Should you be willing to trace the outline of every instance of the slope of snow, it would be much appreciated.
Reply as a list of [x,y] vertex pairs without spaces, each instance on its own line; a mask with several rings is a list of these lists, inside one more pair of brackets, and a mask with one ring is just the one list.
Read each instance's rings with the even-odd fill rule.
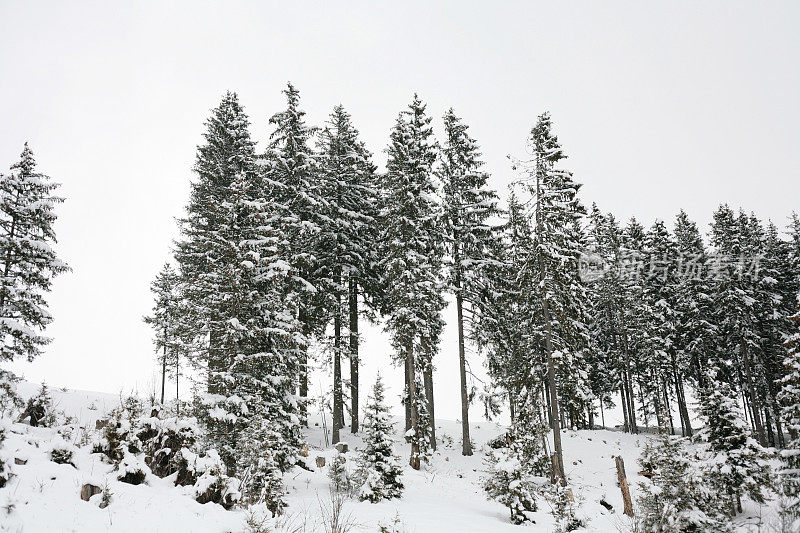
[[[48,456],[53,442],[64,440],[54,428],[35,428],[19,423],[11,424],[2,454],[7,458],[28,460],[26,464],[12,466],[16,475],[0,492],[0,531],[43,532],[94,532],[104,531],[139,532],[229,532],[244,531],[244,510],[225,511],[219,504],[198,504],[191,496],[189,487],[174,487],[170,480],[149,476],[146,485],[131,486],[110,477],[111,466],[101,461],[86,443],[94,430],[95,421],[120,402],[117,396],[79,391],[51,391],[58,406],[80,423],[65,440],[76,446],[74,466],[53,463]],[[379,524],[398,518],[408,533],[492,532],[533,531],[554,531],[554,522],[546,503],[542,501],[533,525],[515,526],[509,522],[507,509],[486,499],[481,481],[485,473],[485,442],[503,432],[503,426],[493,423],[474,423],[471,433],[477,449],[472,457],[460,456],[460,425],[456,421],[437,421],[437,436],[443,441],[430,463],[417,472],[406,467],[403,479],[406,488],[401,499],[374,504],[348,499],[343,510],[357,525],[352,532],[377,532]],[[634,501],[637,494],[638,458],[647,435],[636,436],[610,430],[564,431],[565,469],[580,507],[579,514],[587,523],[585,531],[612,532],[623,530],[627,520],[622,513],[622,497],[617,483],[614,455],[623,457]],[[313,472],[297,468],[285,475],[289,506],[287,511],[289,522],[310,524],[306,531],[323,531],[320,517],[331,503],[327,467],[316,469],[315,458],[322,455],[329,466],[335,451],[326,445],[319,419],[312,418],[312,426],[306,433],[309,449],[307,463]],[[88,482],[111,490],[112,504],[100,510],[101,495],[94,495],[88,503],[79,498],[81,486]],[[343,430],[343,441],[349,443],[348,463],[353,464],[362,439]],[[740,519],[743,530],[758,520],[759,509],[751,504]],[[409,449],[400,440],[402,421],[397,421],[396,451],[406,465]],[[21,383],[20,392],[26,397],[35,393],[39,386]],[[599,503],[602,499],[613,507],[609,510]]]

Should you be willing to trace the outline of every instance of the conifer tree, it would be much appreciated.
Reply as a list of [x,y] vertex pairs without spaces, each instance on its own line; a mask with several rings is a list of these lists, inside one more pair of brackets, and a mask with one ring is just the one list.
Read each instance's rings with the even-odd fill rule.
[[520,413],[514,420],[505,438],[505,445],[493,451],[488,457],[489,475],[483,484],[488,496],[509,508],[512,523],[521,524],[532,519],[529,513],[538,510],[536,498],[546,490],[544,482],[548,471],[548,460],[544,447],[545,437],[548,431],[547,426],[540,421],[538,409],[531,401],[531,395],[526,393],[519,401]]
[[[26,143],[18,162],[12,165],[9,174],[0,174],[0,259],[2,271],[0,282],[0,336],[3,340],[0,349],[0,362],[9,362],[23,358],[31,362],[51,340],[42,333],[53,319],[47,307],[45,296],[50,290],[54,277],[70,269],[58,256],[52,246],[57,242],[53,226],[56,219],[55,207],[64,200],[54,194],[59,185],[37,170],[33,152]],[[11,383],[16,377],[9,371],[0,368],[0,387],[8,394],[12,393]]]
[[800,294],[796,299],[798,311],[792,316],[794,331],[786,341],[786,348],[787,352],[784,358],[784,366],[785,376],[780,380],[781,389],[778,398],[782,409],[781,413],[789,438],[786,447],[782,452],[784,466],[780,473],[781,491],[789,498],[788,511],[793,518],[800,520]]
[[256,416],[262,417],[277,436],[270,450],[278,467],[285,470],[295,463],[300,443],[298,403],[294,394],[300,365],[299,356],[306,342],[297,319],[298,302],[306,284],[289,262],[292,250],[282,231],[283,209],[274,200],[273,182],[258,171],[248,129],[249,121],[235,94],[229,92],[207,122],[206,143],[198,149],[196,168],[197,177],[181,228],[184,236],[177,246],[176,257],[181,266],[186,312],[182,319],[196,349],[195,362],[207,372],[207,393],[200,396],[197,409],[211,442],[218,450],[230,473],[245,466],[238,462],[245,432],[253,431],[252,422]]
[[732,516],[742,511],[741,497],[744,493],[757,502],[763,502],[766,494],[765,489],[771,486],[771,477],[766,452],[751,436],[746,422],[740,413],[735,394],[728,384],[719,379],[715,368],[707,374],[706,387],[700,391],[700,415],[705,425],[698,433],[698,438],[705,442],[702,448],[703,458],[702,468],[712,488],[724,498]]
[[496,238],[495,232],[488,222],[489,217],[497,214],[496,194],[485,186],[489,175],[481,170],[483,164],[476,141],[468,135],[468,126],[459,119],[452,108],[444,116],[445,140],[441,150],[441,164],[437,174],[443,185],[445,223],[450,256],[449,279],[451,289],[455,294],[457,319],[461,402],[462,455],[473,455],[469,432],[469,398],[467,383],[464,304],[468,305],[466,321],[471,326],[470,314],[475,312],[475,301],[479,281],[487,262],[487,253],[491,239]]
[[420,443],[429,437],[421,431],[417,407],[418,389],[416,376],[424,370],[438,344],[438,335],[443,324],[440,313],[444,306],[442,291],[442,235],[440,209],[435,197],[436,188],[432,178],[436,152],[429,118],[425,113],[425,106],[416,95],[409,107],[399,115],[392,133],[388,153],[387,172],[383,179],[384,206],[381,212],[381,269],[384,274],[386,327],[391,332],[393,345],[405,364],[407,405],[411,446],[410,465],[417,470],[420,466]]
[[338,442],[343,414],[343,398],[341,364],[343,349],[342,326],[345,302],[349,312],[350,350],[351,431],[358,432],[358,317],[358,299],[359,287],[365,285],[365,278],[371,274],[371,265],[374,260],[375,219],[377,212],[377,192],[375,186],[375,167],[370,161],[371,154],[358,138],[358,132],[352,124],[350,115],[340,105],[335,107],[326,126],[321,132],[319,143],[319,164],[322,193],[327,201],[318,236],[318,261],[326,279],[330,280],[327,290],[332,296],[334,331],[334,395],[333,440]]
[[153,327],[156,352],[160,352],[162,380],[161,385],[161,403],[164,404],[166,376],[170,370],[174,375],[176,382],[176,402],[178,398],[178,385],[180,365],[181,335],[179,325],[180,307],[179,276],[169,262],[165,264],[150,286],[155,300],[151,315],[144,318],[145,322]]
[[580,185],[575,182],[570,173],[555,167],[565,157],[557,138],[552,131],[552,123],[548,113],[543,113],[531,131],[530,141],[534,159],[525,167],[528,173],[526,185],[534,200],[535,239],[530,268],[535,272],[534,298],[541,304],[547,375],[547,386],[550,404],[550,421],[554,436],[554,447],[559,477],[564,482],[560,403],[558,395],[560,384],[556,381],[557,372],[565,373],[566,364],[558,365],[571,359],[567,356],[578,354],[585,346],[587,332],[585,326],[585,308],[588,298],[584,287],[578,278],[578,258],[584,247],[579,236],[580,220],[584,210],[577,196]]
[[641,468],[651,480],[641,484],[641,495],[638,500],[636,523],[642,531],[664,533],[701,532],[731,532],[730,520],[722,511],[719,496],[715,489],[706,483],[701,471],[697,466],[697,461],[687,448],[684,439],[662,433],[658,438],[648,441],[640,459]]
[[[298,319],[302,325],[302,334],[308,338],[323,332],[330,303],[327,292],[319,289],[328,281],[318,270],[318,236],[320,228],[320,216],[326,208],[326,203],[321,191],[317,155],[310,145],[317,129],[306,125],[305,113],[300,107],[300,93],[292,84],[288,83],[283,92],[287,100],[287,109],[274,114],[268,121],[273,127],[264,160],[272,197],[281,213],[280,230],[288,242],[289,252],[288,263],[305,283],[306,291],[296,311]],[[301,361],[299,393],[304,403],[308,395],[308,346],[305,342],[301,347]],[[305,402],[301,407],[305,414]]]
[[397,458],[394,454],[392,434],[394,430],[388,407],[385,405],[384,388],[380,375],[378,375],[371,395],[368,399],[364,412],[364,449],[360,451],[359,470],[364,482],[359,494],[360,499],[376,503],[384,499],[400,498],[403,490],[403,484],[401,480],[402,470]]

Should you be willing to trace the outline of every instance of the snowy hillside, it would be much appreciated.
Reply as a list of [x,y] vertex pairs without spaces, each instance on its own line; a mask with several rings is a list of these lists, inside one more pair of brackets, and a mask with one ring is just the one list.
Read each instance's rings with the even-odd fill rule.
[[[77,424],[52,428],[32,427],[23,423],[9,424],[3,454],[13,462],[14,477],[0,492],[0,531],[39,532],[57,531],[94,532],[104,531],[157,532],[228,532],[245,531],[246,512],[237,508],[227,511],[217,504],[198,504],[193,498],[189,487],[177,487],[167,478],[148,477],[146,484],[136,486],[118,481],[110,474],[112,467],[91,451],[88,443],[96,432],[94,423],[120,402],[112,395],[78,391],[53,390],[54,403],[68,415],[77,418]],[[372,532],[397,520],[404,532],[455,532],[546,531],[553,531],[553,519],[545,503],[536,514],[534,524],[518,527],[509,522],[507,508],[486,498],[480,482],[485,473],[486,442],[500,434],[505,428],[492,422],[473,425],[476,455],[462,458],[457,440],[461,425],[452,421],[436,421],[441,443],[431,462],[418,472],[405,466],[402,480],[406,487],[403,498],[374,504],[347,499],[342,510],[357,532]],[[623,457],[635,501],[638,481],[645,479],[637,474],[637,462],[644,440],[652,438],[605,430],[563,432],[566,473],[580,505],[578,515],[587,522],[586,531],[623,532],[628,521],[622,513],[623,502],[617,482],[614,455]],[[294,468],[283,478],[289,493],[285,524],[296,528],[305,523],[306,531],[324,531],[323,516],[330,511],[331,494],[327,467],[316,468],[317,457],[324,457],[329,466],[336,451],[324,445],[325,438],[320,421],[312,418],[311,428],[305,434],[309,446],[308,463],[313,471]],[[111,504],[100,509],[101,494],[95,495],[87,502],[80,498],[81,487],[88,482],[111,491]],[[72,464],[55,464],[49,457],[54,444],[65,440],[74,452]],[[738,521],[744,531],[758,522],[759,508],[750,506]],[[361,439],[345,431],[343,441],[349,443],[348,463],[352,469],[354,450],[361,446]],[[38,391],[38,386],[22,383],[18,389],[26,398]],[[405,464],[409,453],[406,445],[397,443],[396,450]]]

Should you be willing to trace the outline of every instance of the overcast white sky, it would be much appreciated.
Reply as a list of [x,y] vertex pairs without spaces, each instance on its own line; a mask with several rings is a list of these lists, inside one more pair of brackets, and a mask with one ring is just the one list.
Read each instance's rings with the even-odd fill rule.
[[[62,183],[67,202],[59,209],[59,250],[75,271],[58,279],[49,301],[56,320],[48,332],[56,339],[37,362],[15,365],[29,380],[98,391],[149,390],[155,370],[149,331],[140,319],[150,308],[149,282],[168,256],[187,194],[195,150],[203,131],[203,122],[226,90],[237,90],[250,115],[256,140],[267,139],[267,118],[285,104],[280,92],[288,79],[298,87],[311,122],[321,123],[336,103],[346,106],[379,164],[395,117],[417,91],[437,120],[450,105],[464,118],[482,147],[494,187],[504,193],[511,176],[506,154],[523,155],[526,135],[539,112],[550,111],[576,177],[584,183],[583,198],[624,219],[634,215],[649,224],[654,218],[671,219],[681,207],[703,225],[721,201],[750,210],[783,226],[789,213],[800,208],[800,4],[795,2],[516,2],[405,2],[393,9],[387,3],[299,2],[0,2],[0,171],[6,171],[29,140],[42,170]],[[453,328],[448,328],[437,364],[437,417],[458,418],[457,367]],[[379,329],[371,329],[365,342],[366,380],[388,362],[388,346]]]

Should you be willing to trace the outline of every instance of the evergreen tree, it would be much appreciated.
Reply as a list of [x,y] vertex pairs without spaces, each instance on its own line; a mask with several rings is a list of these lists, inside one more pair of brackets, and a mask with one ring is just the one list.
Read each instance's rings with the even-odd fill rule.
[[381,269],[384,275],[385,298],[383,304],[387,318],[386,327],[391,332],[393,345],[405,364],[408,425],[408,435],[411,441],[410,465],[417,470],[420,466],[420,443],[428,438],[419,423],[417,375],[429,369],[428,365],[438,345],[438,337],[442,328],[441,311],[445,305],[442,293],[442,238],[440,208],[435,198],[436,188],[432,178],[436,152],[429,118],[420,99],[416,95],[409,107],[399,115],[392,133],[388,153],[387,172],[383,179],[384,205],[381,211]]
[[780,482],[783,494],[789,498],[788,510],[793,519],[800,519],[800,294],[796,300],[798,311],[792,317],[794,331],[788,338],[786,342],[787,353],[784,358],[784,366],[785,376],[780,380],[781,390],[778,397],[782,410],[781,414],[789,435],[789,440],[782,455],[785,464],[781,472]]
[[255,416],[263,417],[277,436],[270,452],[279,468],[285,470],[295,463],[300,443],[298,402],[294,392],[300,367],[299,353],[306,342],[297,319],[298,301],[307,284],[289,264],[291,249],[281,230],[282,206],[273,200],[272,181],[259,173],[248,129],[249,121],[235,94],[229,92],[207,122],[206,143],[198,149],[196,168],[197,177],[182,225],[183,238],[178,244],[176,254],[181,269],[186,306],[182,321],[196,351],[194,361],[207,372],[207,393],[200,395],[197,410],[211,442],[218,450],[229,471],[234,472],[244,466],[238,460]]
[[[319,248],[320,215],[326,210],[326,201],[321,192],[317,155],[310,145],[317,129],[306,125],[304,111],[300,109],[300,93],[290,82],[283,92],[287,100],[286,109],[273,115],[268,122],[275,127],[270,135],[269,145],[263,158],[271,196],[276,203],[280,215],[279,230],[288,243],[288,265],[295,271],[298,278],[304,280],[305,293],[298,303],[296,315],[302,326],[302,333],[306,338],[323,333],[330,303],[327,292],[321,289],[328,281],[324,274],[318,271],[319,261],[317,256]],[[301,347],[301,362],[299,386],[299,393],[304,402],[308,395],[308,346],[305,342]],[[305,402],[301,407],[305,423]]]
[[365,480],[359,495],[360,499],[376,503],[384,499],[400,498],[404,486],[401,481],[402,469],[393,451],[393,427],[388,407],[385,405],[384,388],[380,375],[378,375],[371,395],[368,399],[364,412],[364,448],[360,453],[360,476]]
[[550,421],[554,436],[554,446],[560,479],[564,481],[559,390],[565,383],[556,381],[557,374],[565,375],[570,373],[569,363],[578,359],[587,342],[586,322],[588,297],[585,288],[578,277],[578,258],[585,245],[580,236],[580,224],[584,210],[577,196],[580,185],[574,181],[570,173],[555,167],[565,157],[557,138],[552,131],[552,123],[548,113],[543,113],[531,131],[530,142],[534,158],[526,167],[528,175],[525,183],[534,200],[535,241],[529,264],[524,267],[533,270],[535,282],[531,296],[540,303],[544,330],[541,334],[544,339],[550,407]]
[[342,326],[344,310],[342,300],[346,300],[349,313],[350,351],[351,431],[358,432],[358,299],[359,287],[365,285],[365,278],[371,275],[371,265],[374,260],[375,219],[377,212],[377,192],[375,188],[375,167],[370,161],[371,154],[361,142],[348,114],[340,104],[334,108],[327,125],[321,132],[319,143],[319,164],[323,195],[327,201],[325,210],[320,222],[318,262],[325,278],[331,281],[326,290],[332,297],[334,332],[334,392],[333,441],[337,443],[343,418],[343,398],[341,364],[343,349]]
[[688,451],[684,440],[663,433],[659,438],[648,441],[640,459],[641,468],[649,477],[650,481],[642,483],[636,522],[642,531],[663,533],[704,532],[726,532],[731,531],[730,519],[724,515],[720,507],[720,500],[716,490],[706,483],[701,471],[697,467],[697,460]]
[[[0,349],[0,364],[23,358],[31,362],[51,340],[42,332],[54,320],[48,310],[45,295],[50,291],[53,279],[56,275],[69,271],[69,267],[58,258],[53,246],[57,242],[53,226],[56,219],[55,207],[64,200],[54,194],[59,185],[37,170],[33,153],[26,142],[19,161],[11,166],[10,174],[0,174],[0,260],[2,264],[2,278],[0,282],[0,335],[2,342]],[[6,395],[13,395],[12,383],[16,377],[9,371],[0,368],[0,386]]]
[[548,429],[540,420],[538,409],[530,400],[531,396],[527,393],[520,401],[520,414],[515,419],[505,438],[505,445],[492,451],[488,458],[489,474],[484,486],[489,498],[498,501],[509,508],[511,523],[520,524],[532,519],[529,513],[537,510],[537,497],[543,494],[546,489],[546,477],[548,469],[548,460],[544,447],[545,440]]
[[441,164],[437,174],[443,183],[445,222],[451,262],[449,266],[449,282],[456,299],[461,402],[462,455],[473,455],[469,432],[469,398],[467,382],[464,303],[469,306],[466,319],[468,325],[472,325],[471,314],[475,312],[475,303],[479,282],[487,263],[487,251],[496,233],[488,223],[489,217],[497,214],[496,194],[485,187],[489,176],[481,168],[480,154],[476,141],[468,135],[468,126],[459,119],[452,108],[444,115],[445,141],[441,150]]
[[766,489],[772,484],[766,451],[751,437],[746,423],[739,411],[734,392],[728,384],[719,379],[716,371],[707,374],[706,387],[700,391],[700,415],[705,425],[697,434],[704,444],[702,448],[703,460],[702,468],[712,488],[718,492],[725,500],[732,516],[741,511],[741,495],[746,494],[756,502],[764,502]]
[[165,394],[165,386],[167,373],[171,371],[175,377],[176,383],[176,402],[178,398],[178,383],[180,372],[181,331],[179,317],[181,312],[179,308],[180,304],[179,275],[169,263],[165,264],[150,286],[155,300],[151,315],[144,318],[145,322],[153,327],[156,352],[161,352],[161,371],[162,375],[161,390],[161,403],[164,404]]

